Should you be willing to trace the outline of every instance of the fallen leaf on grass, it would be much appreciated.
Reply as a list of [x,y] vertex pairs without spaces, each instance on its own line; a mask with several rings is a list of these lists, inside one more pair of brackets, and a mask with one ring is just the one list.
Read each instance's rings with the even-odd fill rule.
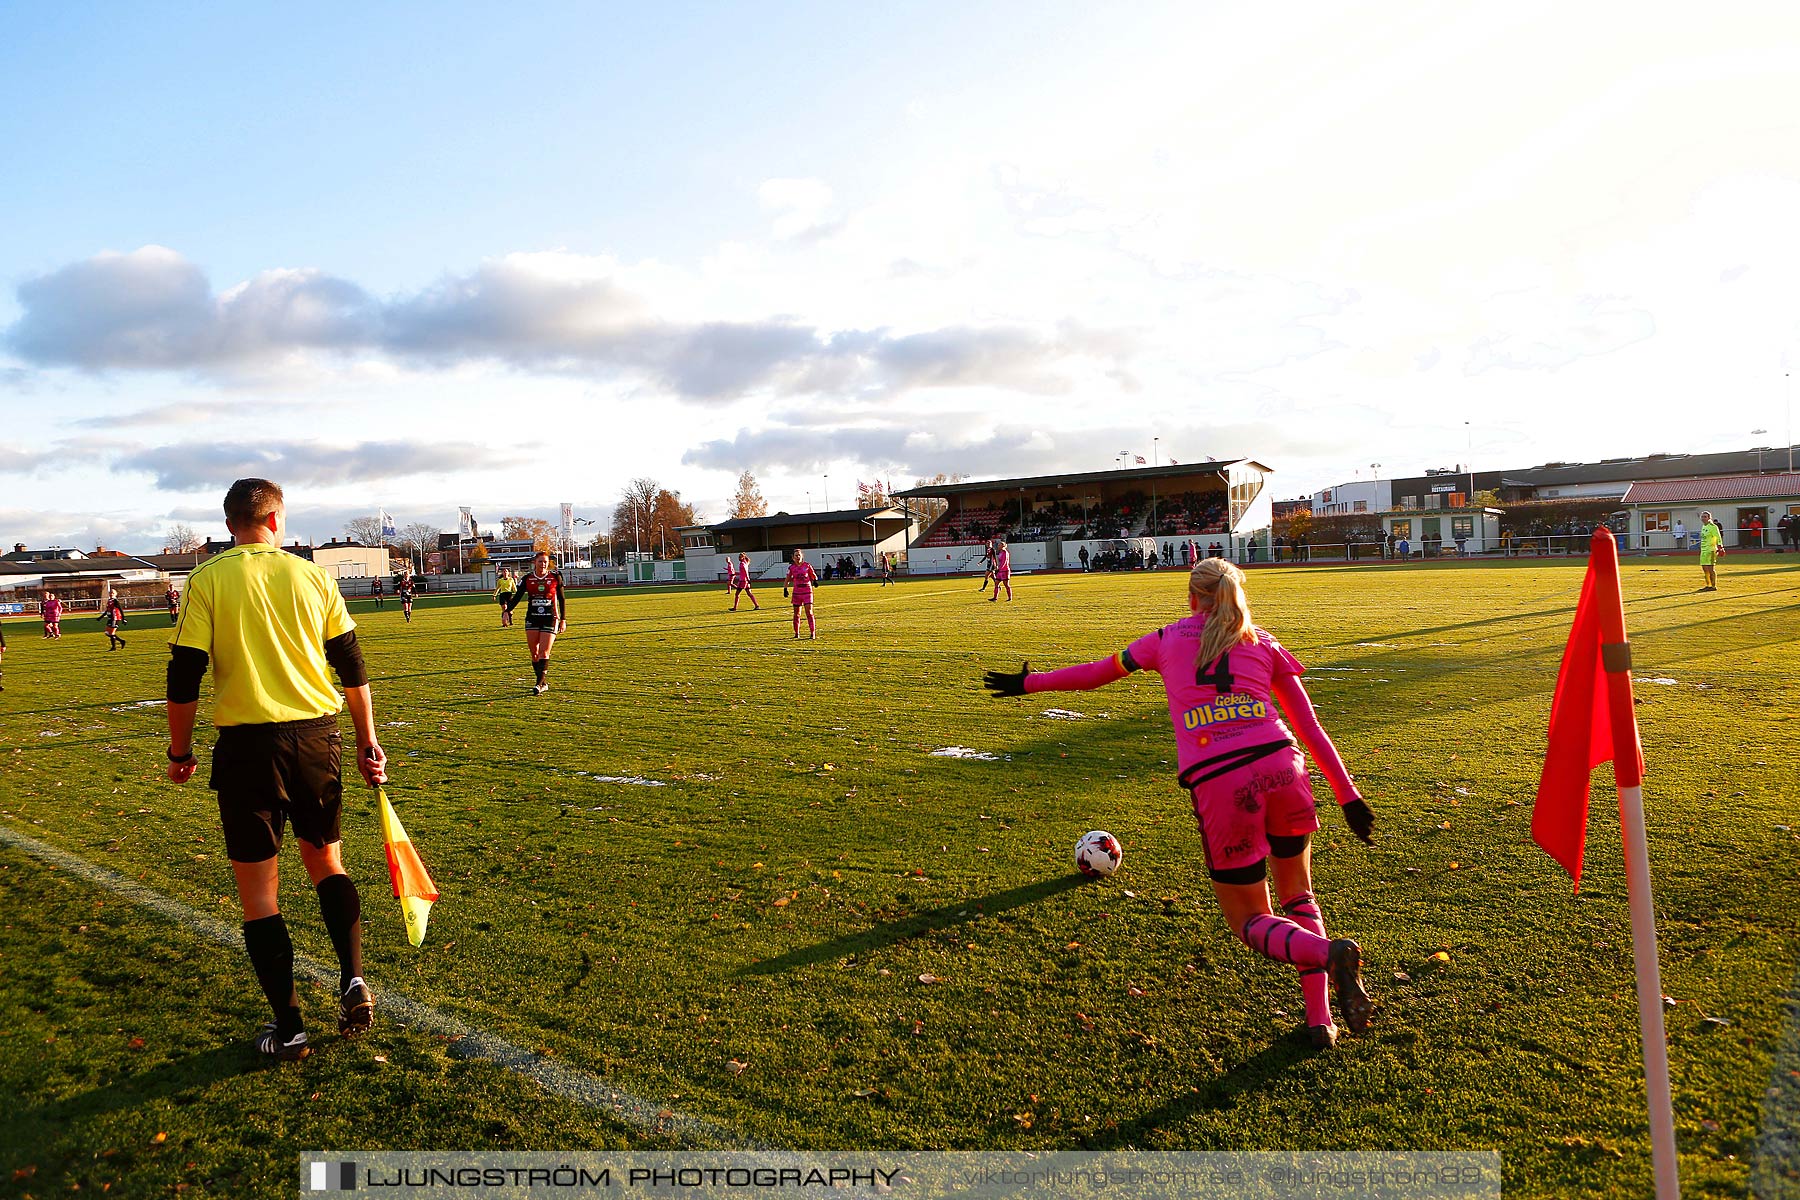
[[373,1056],[373,1061],[380,1063],[388,1063],[388,1058],[384,1055],[377,1055]]
[[740,1075],[748,1069],[749,1063],[733,1059],[727,1062],[726,1068],[731,1075],[736,1076]]
[[132,1037],[128,1043],[128,1048],[134,1050],[140,1050],[144,1048],[146,1043],[142,1037]]
[[925,985],[933,985],[942,981],[939,977],[929,973],[918,975],[918,982]]
[[167,1133],[163,1131],[158,1131],[151,1140],[153,1144],[161,1144],[167,1140]]
[[1147,995],[1146,990],[1135,985],[1130,985],[1127,990],[1129,995],[1133,997],[1142,997]]

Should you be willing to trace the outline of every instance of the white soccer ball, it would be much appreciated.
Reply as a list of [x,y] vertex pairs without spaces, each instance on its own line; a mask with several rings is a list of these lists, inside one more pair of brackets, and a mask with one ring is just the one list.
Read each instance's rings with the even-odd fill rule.
[[1075,865],[1082,874],[1089,876],[1109,876],[1117,870],[1122,860],[1122,847],[1114,835],[1102,830],[1094,830],[1083,835],[1076,844],[1074,854]]

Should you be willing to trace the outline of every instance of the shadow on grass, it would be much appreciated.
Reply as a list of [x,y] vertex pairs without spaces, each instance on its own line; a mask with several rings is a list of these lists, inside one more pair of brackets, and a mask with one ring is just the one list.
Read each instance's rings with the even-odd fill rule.
[[[1192,1085],[1194,1090],[1184,1092],[1131,1120],[1119,1123],[1116,1127],[1086,1135],[1082,1140],[1085,1148],[1098,1150],[1143,1146],[1158,1133],[1177,1133],[1177,1127],[1193,1115],[1229,1109],[1239,1094],[1260,1089],[1299,1064],[1322,1052],[1312,1049],[1302,1030],[1271,1043],[1254,1055],[1209,1080]],[[1229,1147],[1197,1147],[1193,1149],[1224,1149]]]
[[9,1115],[6,1141],[21,1147],[50,1145],[74,1126],[113,1112],[141,1110],[159,1100],[181,1105],[195,1101],[214,1084],[259,1069],[252,1053],[242,1045],[227,1045],[175,1059],[145,1071],[130,1073],[75,1095],[29,1107],[14,1108]]
[[740,968],[738,975],[768,975],[879,949],[895,943],[1053,897],[1090,881],[1079,875],[1064,875],[983,897],[954,902],[943,907],[890,921],[859,933],[802,948]]

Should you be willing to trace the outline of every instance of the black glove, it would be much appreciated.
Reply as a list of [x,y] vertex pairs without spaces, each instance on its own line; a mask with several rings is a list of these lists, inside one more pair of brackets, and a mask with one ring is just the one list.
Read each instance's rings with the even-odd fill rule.
[[1354,834],[1366,844],[1372,844],[1372,832],[1375,821],[1372,811],[1365,800],[1359,798],[1343,805],[1342,809],[1347,822]]
[[1031,672],[1030,663],[1023,663],[1020,672],[1013,673],[990,671],[985,674],[984,684],[995,697],[1014,697],[1026,694],[1025,679]]

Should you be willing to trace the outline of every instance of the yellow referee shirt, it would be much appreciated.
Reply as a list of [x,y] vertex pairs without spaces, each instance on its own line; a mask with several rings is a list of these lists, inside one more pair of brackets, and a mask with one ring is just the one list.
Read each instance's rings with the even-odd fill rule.
[[335,581],[320,568],[271,544],[238,544],[203,563],[190,574],[181,615],[171,644],[206,651],[214,673],[214,725],[228,726],[305,720],[339,712],[343,701],[332,681],[323,644],[355,628]]

